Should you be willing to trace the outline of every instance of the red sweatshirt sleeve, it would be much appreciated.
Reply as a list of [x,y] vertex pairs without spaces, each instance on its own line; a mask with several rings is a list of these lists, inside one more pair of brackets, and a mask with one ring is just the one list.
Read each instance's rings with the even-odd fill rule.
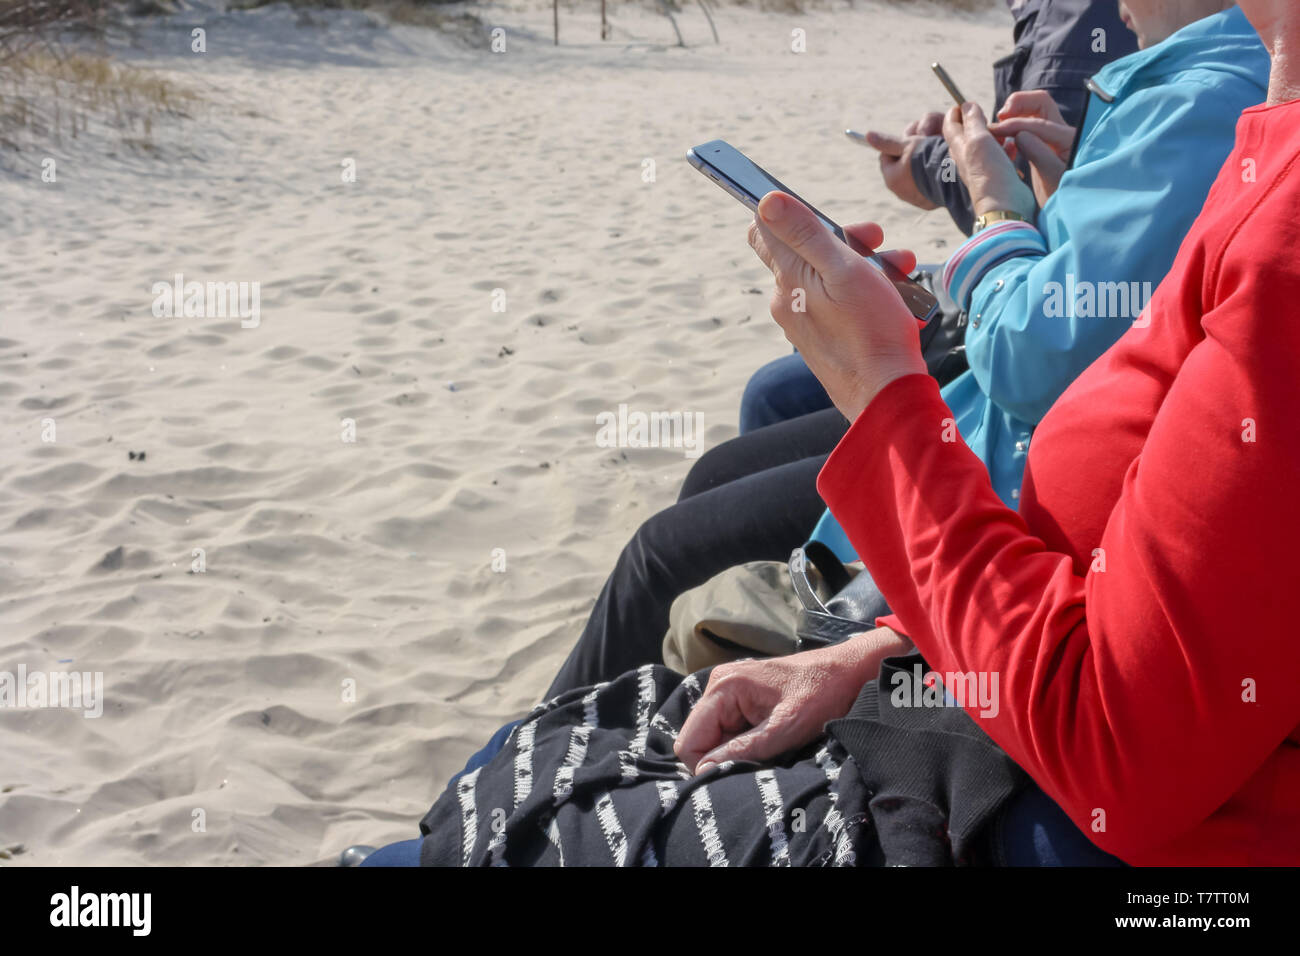
[[[1221,270],[1219,304],[1201,319],[1207,337],[1190,351],[1156,414],[1142,453],[1129,469],[1101,541],[1105,567],[1080,576],[1070,555],[1050,552],[994,494],[985,467],[962,442],[942,441],[950,412],[929,376],[908,376],[889,385],[860,416],[822,471],[818,487],[932,670],[997,674],[1000,695],[995,716],[971,715],[1101,847],[1133,863],[1197,826],[1244,785],[1300,722],[1300,641],[1293,633],[1300,567],[1300,340],[1292,305],[1300,302],[1300,281],[1275,230],[1262,238],[1280,247],[1273,263]],[[1257,441],[1243,442],[1243,419],[1257,421]],[[1105,832],[1093,832],[1097,810],[1105,813]]]

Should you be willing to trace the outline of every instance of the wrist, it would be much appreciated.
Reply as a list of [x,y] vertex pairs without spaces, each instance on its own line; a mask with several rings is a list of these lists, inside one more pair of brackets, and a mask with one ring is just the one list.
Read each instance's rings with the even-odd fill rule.
[[918,350],[914,353],[875,361],[867,373],[860,376],[849,391],[845,404],[835,403],[841,412],[851,423],[856,420],[881,391],[898,379],[915,374],[929,374],[925,362]]
[[1028,218],[1013,210],[994,210],[976,216],[973,226],[972,235],[998,223],[1011,222],[1028,223]]
[[886,627],[879,627],[856,635],[840,646],[847,655],[851,655],[846,663],[853,668],[855,679],[860,679],[860,683],[864,683],[878,676],[881,664],[885,658],[908,653],[913,649],[912,641]]
[[1023,191],[1017,190],[1014,195],[984,195],[972,198],[972,210],[976,218],[989,213],[1003,211],[1017,213],[1027,222],[1032,223],[1037,206],[1036,200],[1026,186]]

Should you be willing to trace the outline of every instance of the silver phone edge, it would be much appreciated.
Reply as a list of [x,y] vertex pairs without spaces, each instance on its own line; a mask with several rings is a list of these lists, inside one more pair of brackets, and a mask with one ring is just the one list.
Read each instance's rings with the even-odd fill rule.
[[[724,173],[695,152],[694,148],[689,148],[686,155],[688,162],[698,171],[714,182],[752,211],[757,213],[758,199],[753,198]],[[893,281],[877,256],[862,256],[886,278]],[[924,318],[913,314],[915,318],[928,324],[935,316],[940,307],[936,296],[934,302]]]

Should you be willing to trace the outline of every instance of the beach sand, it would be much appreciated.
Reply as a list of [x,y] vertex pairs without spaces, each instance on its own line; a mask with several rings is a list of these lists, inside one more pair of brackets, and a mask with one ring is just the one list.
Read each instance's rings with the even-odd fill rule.
[[[873,218],[924,261],[941,261],[960,239],[946,213],[906,208],[884,190],[871,152],[843,138],[844,127],[893,129],[949,102],[927,66],[940,59],[968,94],[992,104],[991,59],[1010,49],[1009,17],[997,6],[968,15],[924,4],[864,4],[783,15],[727,6],[717,11],[718,45],[697,5],[677,14],[687,48],[651,9],[611,7],[612,39],[601,42],[596,5],[562,10],[560,47],[552,46],[550,5],[478,7],[486,25],[506,30],[501,54],[417,27],[376,25],[367,14],[266,9],[232,16],[199,8],[110,44],[115,55],[159,71],[196,95],[185,117],[158,117],[131,142],[98,122],[57,140],[35,136],[0,157],[0,672],[103,672],[103,716],[56,708],[0,709],[0,848],[24,847],[1,865],[302,864],[332,860],[345,845],[407,839],[446,780],[498,726],[534,705],[569,648],[621,546],[644,518],[672,502],[692,459],[680,448],[609,448],[598,445],[596,415],[619,408],[702,414],[705,448],[734,436],[740,391],[751,371],[790,348],[766,311],[771,279],[744,241],[748,214],[682,160],[689,145],[725,137],[840,222]],[[260,324],[246,329],[236,317],[154,315],[155,284],[184,280],[260,283]],[[207,53],[190,52],[192,25],[205,27]],[[44,158],[56,159],[57,182],[41,182]],[[791,52],[793,29],[806,31],[806,53]]]

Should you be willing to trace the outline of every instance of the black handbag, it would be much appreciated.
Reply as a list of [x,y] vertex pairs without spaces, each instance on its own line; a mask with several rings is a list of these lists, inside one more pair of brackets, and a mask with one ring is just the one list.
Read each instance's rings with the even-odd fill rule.
[[843,642],[853,636],[873,628],[875,619],[890,612],[887,603],[868,572],[862,570],[854,574],[823,544],[814,541],[793,551],[789,561],[790,580],[801,607],[795,619],[796,652]]
[[929,374],[937,380],[940,386],[946,385],[969,367],[964,344],[968,317],[947,294],[933,272],[922,269],[913,275],[915,279],[934,293],[939,302],[940,310],[921,332],[922,355],[926,362]]

